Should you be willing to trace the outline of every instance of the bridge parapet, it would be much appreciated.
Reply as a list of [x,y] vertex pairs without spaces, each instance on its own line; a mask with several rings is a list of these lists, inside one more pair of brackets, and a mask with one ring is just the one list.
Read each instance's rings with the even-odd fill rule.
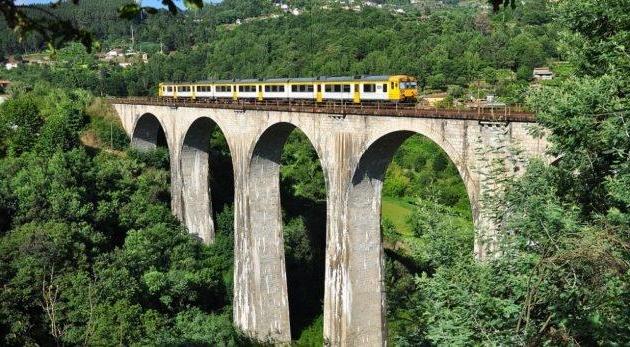
[[228,101],[201,99],[197,100],[176,100],[150,97],[142,98],[114,98],[109,100],[113,104],[119,104],[178,107],[221,109],[269,111],[288,112],[297,112],[318,114],[339,115],[388,116],[426,118],[451,119],[505,122],[519,122],[532,123],[536,121],[535,115],[517,107],[506,107],[446,108],[437,108],[419,107],[414,105],[389,103],[379,104],[327,103],[319,104],[303,101],[282,101],[278,100],[270,101]]

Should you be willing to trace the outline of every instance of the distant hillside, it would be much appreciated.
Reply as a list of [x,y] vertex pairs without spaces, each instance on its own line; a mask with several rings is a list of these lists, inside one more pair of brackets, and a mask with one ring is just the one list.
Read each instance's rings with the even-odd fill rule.
[[[417,76],[422,89],[448,91],[453,98],[463,98],[466,94],[460,89],[476,85],[473,95],[496,94],[513,103],[522,102],[522,90],[527,87],[534,67],[548,64],[556,58],[556,42],[558,33],[550,22],[551,13],[546,0],[530,0],[513,10],[508,9],[495,16],[475,6],[452,6],[444,9],[398,11],[396,7],[361,6],[319,1],[293,1],[286,3],[273,3],[269,0],[229,0],[175,16],[163,12],[131,21],[117,19],[111,6],[108,11],[92,0],[84,2],[78,9],[68,5],[63,11],[76,10],[76,21],[86,21],[93,16],[89,10],[93,5],[104,12],[100,23],[92,23],[102,42],[102,50],[132,47],[132,27],[134,48],[149,53],[148,63],[122,69],[117,66],[94,64],[92,69],[52,69],[43,75],[54,84],[73,85],[91,90],[100,95],[145,95],[155,93],[157,84],[163,81],[196,81],[211,78],[251,78],[403,73]],[[4,77],[10,79],[33,79],[18,72]]]

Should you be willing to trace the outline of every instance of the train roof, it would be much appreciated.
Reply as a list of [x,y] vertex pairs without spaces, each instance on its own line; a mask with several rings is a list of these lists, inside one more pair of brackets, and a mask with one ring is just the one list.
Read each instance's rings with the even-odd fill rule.
[[201,84],[206,83],[213,84],[250,83],[254,84],[267,83],[302,83],[323,81],[328,82],[362,81],[385,81],[392,77],[398,75],[357,75],[355,76],[325,76],[302,78],[279,78],[257,79],[228,79],[206,80],[195,82],[191,82],[187,83],[183,82],[177,83],[163,82],[167,84],[183,85],[188,84]]

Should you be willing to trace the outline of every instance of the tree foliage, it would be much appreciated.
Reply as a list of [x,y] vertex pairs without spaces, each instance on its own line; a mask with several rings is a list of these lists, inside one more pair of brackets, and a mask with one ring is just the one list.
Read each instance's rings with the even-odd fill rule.
[[[28,33],[38,33],[50,48],[57,48],[70,41],[77,41],[82,43],[87,49],[91,50],[94,38],[93,33],[67,18],[62,18],[53,11],[65,3],[59,0],[54,1],[48,6],[41,5],[37,6],[22,5],[13,0],[2,0],[0,4],[0,10],[8,27],[15,32],[22,40]],[[122,4],[118,9],[121,18],[132,19],[144,12],[154,14],[158,12],[157,8],[140,6],[137,2],[130,2]],[[167,7],[169,12],[174,14],[180,11],[174,0],[162,0],[162,4]],[[185,6],[189,8],[203,8],[203,0],[184,0]],[[81,0],[70,0],[70,4],[79,5]]]
[[[231,209],[227,208],[218,215],[217,246],[205,247],[185,231],[170,213],[169,174],[161,167],[151,166],[157,161],[130,152],[118,154],[88,150],[81,143],[81,135],[92,126],[84,112],[91,98],[84,92],[53,89],[42,87],[18,95],[0,107],[4,128],[3,146],[8,149],[0,162],[0,259],[0,302],[0,329],[3,345],[58,344],[108,345],[114,342],[126,345],[160,344],[165,345],[201,344],[230,345],[244,343],[231,324],[230,304],[231,282],[232,252]],[[30,137],[22,136],[22,127],[28,127]],[[16,120],[25,118],[30,119],[15,126]]]

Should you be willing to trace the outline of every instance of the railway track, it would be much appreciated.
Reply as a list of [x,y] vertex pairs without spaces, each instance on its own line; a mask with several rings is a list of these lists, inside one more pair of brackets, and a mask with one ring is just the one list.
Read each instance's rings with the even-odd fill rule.
[[169,99],[154,97],[130,97],[128,98],[112,98],[108,99],[111,104],[120,104],[166,106],[174,108],[181,107],[188,107],[216,109],[231,109],[238,111],[256,110],[261,111],[300,112],[337,115],[341,117],[348,115],[383,116],[432,118],[474,120],[493,122],[536,122],[535,114],[508,107],[483,107],[463,109],[444,109],[420,107],[416,105],[387,103],[388,104],[318,103],[300,101],[282,101],[278,100],[256,101],[241,100],[235,101],[230,100],[190,99]]

